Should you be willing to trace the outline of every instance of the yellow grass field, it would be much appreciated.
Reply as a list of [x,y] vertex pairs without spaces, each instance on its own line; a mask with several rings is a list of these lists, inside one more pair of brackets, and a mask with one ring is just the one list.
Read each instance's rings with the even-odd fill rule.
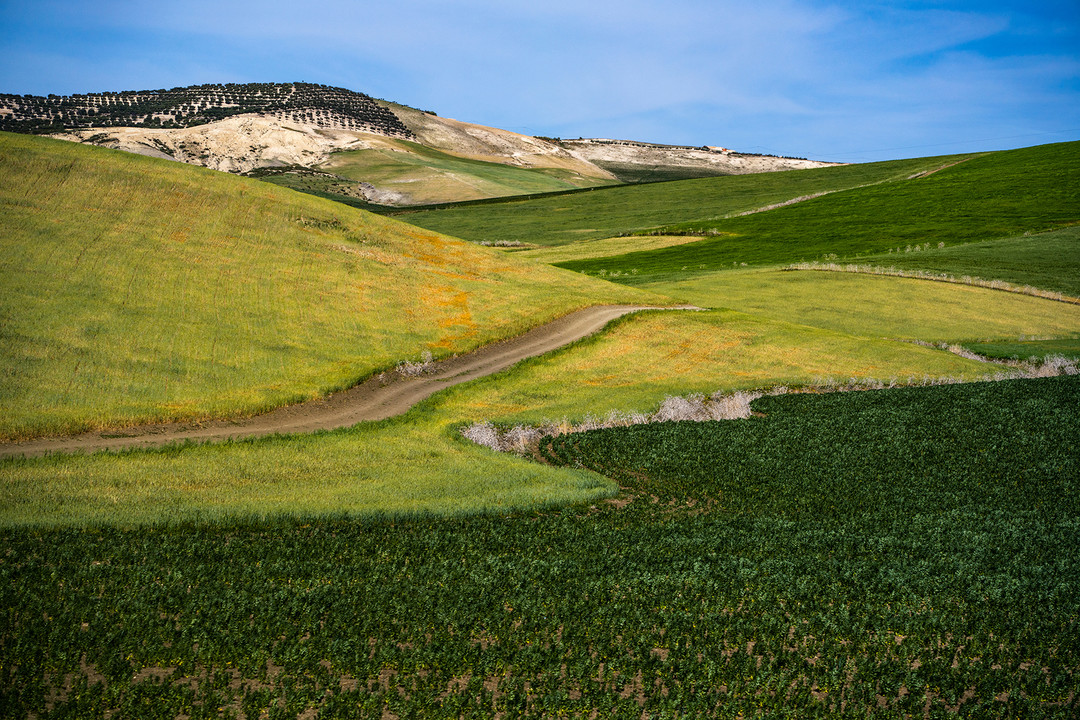
[[0,379],[0,439],[63,433],[143,422],[240,416],[325,394],[429,350],[438,358],[512,335],[586,305],[657,301],[651,294],[586,278],[261,182],[166,161],[34,137],[0,134],[0,216],[4,229],[0,259],[0,307],[4,336],[0,357],[6,370]]

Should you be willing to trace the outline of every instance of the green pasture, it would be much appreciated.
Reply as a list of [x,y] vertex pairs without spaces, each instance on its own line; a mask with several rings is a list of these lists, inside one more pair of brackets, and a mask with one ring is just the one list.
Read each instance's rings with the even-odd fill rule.
[[[722,220],[684,220],[655,230],[660,233],[704,234],[713,232],[725,235],[690,244],[605,257],[558,263],[562,267],[634,285],[746,265],[770,265],[819,260],[855,260],[867,255],[912,250],[917,245],[925,249],[984,241],[1053,229],[1080,221],[1080,143],[1065,143],[975,156],[925,177],[859,187],[762,213]],[[819,172],[839,172],[838,167]]]
[[992,359],[1041,362],[1050,357],[1060,356],[1069,359],[1080,360],[1080,330],[1075,337],[1068,338],[1042,338],[1025,340],[964,343],[965,347],[974,352]]
[[1025,337],[1073,337],[1080,333],[1080,306],[986,288],[925,280],[838,272],[757,269],[709,273],[674,282],[657,282],[643,287],[696,306],[730,308],[761,317],[801,324],[859,336],[935,342],[962,342],[996,339],[1016,340]]
[[626,236],[580,241],[564,245],[544,246],[519,250],[510,248],[507,252],[535,261],[549,264],[621,254],[627,252],[662,248],[700,241],[703,236],[681,235],[662,235],[658,236]]
[[510,241],[549,246],[637,233],[688,221],[698,221],[708,226],[732,214],[751,211],[773,204],[820,192],[833,192],[876,183],[902,183],[911,175],[943,166],[963,156],[948,156],[793,171],[710,178],[610,188],[544,198],[507,200],[404,213],[400,217],[409,223],[472,241]]
[[0,219],[4,228],[0,258],[0,363],[0,438],[62,433],[150,421],[240,416],[325,394],[429,350],[438,358],[517,333],[582,306],[616,302],[664,302],[661,298],[602,283],[260,182],[176,163],[41,138],[0,133]]
[[611,181],[553,168],[525,168],[453,155],[412,142],[401,140],[388,140],[385,147],[336,152],[319,168],[358,182],[369,182],[382,189],[401,192],[409,198],[408,204],[440,203],[494,197],[552,192],[583,187],[609,185]]
[[1062,293],[1074,297],[1080,297],[1080,227],[1072,226],[1048,232],[941,248],[933,247],[916,251],[906,251],[906,247],[890,252],[860,259],[860,264],[868,264],[907,270],[920,270],[947,274],[959,278],[967,276],[989,280],[1003,280],[1018,285],[1025,285]]

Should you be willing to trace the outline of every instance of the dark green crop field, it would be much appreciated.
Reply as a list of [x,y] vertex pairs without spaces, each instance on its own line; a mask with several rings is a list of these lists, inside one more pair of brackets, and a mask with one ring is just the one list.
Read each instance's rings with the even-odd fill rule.
[[434,519],[248,523],[131,529],[3,530],[0,537],[0,714],[6,717],[317,717],[740,717],[1077,717],[1080,707],[1080,377],[826,395],[789,395],[759,399],[753,407],[765,416],[729,422],[665,424],[566,436],[543,446],[550,457],[611,472],[626,487],[621,502],[551,512]]
[[1080,143],[1064,143],[977,156],[924,177],[857,188],[831,194],[772,211],[717,221],[688,221],[659,228],[665,234],[731,233],[689,244],[616,256],[559,263],[561,267],[635,284],[746,265],[767,265],[830,259],[853,260],[869,254],[889,253],[904,255],[917,244],[927,249],[996,239],[1049,230],[1080,221]]
[[977,343],[966,343],[965,347],[985,357],[1009,360],[1029,361],[1042,362],[1046,357],[1058,356],[1074,359],[1080,359],[1080,337],[1068,338],[1044,339],[1008,342],[1004,341]]

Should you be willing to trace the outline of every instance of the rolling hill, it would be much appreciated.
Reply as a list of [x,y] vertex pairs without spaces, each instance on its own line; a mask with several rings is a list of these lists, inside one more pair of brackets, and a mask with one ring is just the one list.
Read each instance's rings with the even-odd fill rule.
[[450,119],[344,89],[308,83],[249,83],[204,85],[164,89],[49,97],[0,94],[0,130],[44,134],[239,173],[256,171],[263,179],[317,195],[367,205],[410,205],[546,192],[626,182],[767,171],[826,165],[798,159],[749,156],[728,151],[609,140],[563,140],[533,137]]
[[[1006,240],[1080,223],[1080,143],[1064,143],[975,155],[912,159],[783,173],[700,179],[640,186],[607,188],[546,198],[510,199],[421,210],[397,215],[411,223],[478,242],[506,244],[512,252],[627,284],[641,285],[727,269],[811,261],[895,260],[899,265],[914,266],[931,257],[926,251],[985,241],[1001,241],[989,255],[1017,245]],[[1047,285],[1045,276],[1030,284],[1056,289],[1075,288],[1066,276]],[[1016,276],[1031,276],[1020,269],[1036,257],[1030,254],[1012,266]],[[1064,264],[1057,275],[1067,275],[1073,252],[1056,258]],[[1045,258],[1038,265],[1045,271],[1050,268]]]
[[418,359],[425,349],[440,357],[502,338],[585,305],[641,299],[649,296],[524,260],[265,183],[142,156],[4,132],[0,136],[0,214],[4,228],[0,275],[4,341],[0,348],[7,371],[0,382],[3,407],[0,435],[8,438],[151,421],[248,414],[343,388],[401,361]]

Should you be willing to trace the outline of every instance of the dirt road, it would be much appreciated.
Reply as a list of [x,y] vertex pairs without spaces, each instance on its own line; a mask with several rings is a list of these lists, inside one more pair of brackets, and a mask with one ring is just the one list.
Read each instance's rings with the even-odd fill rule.
[[629,313],[650,308],[643,306],[595,306],[575,312],[514,338],[489,345],[467,354],[435,363],[421,376],[407,377],[395,371],[382,374],[352,388],[321,399],[281,408],[263,415],[232,421],[212,421],[195,425],[171,424],[143,425],[124,429],[89,433],[75,436],[36,439],[18,443],[0,444],[0,457],[21,456],[33,457],[55,452],[87,452],[157,446],[190,440],[200,442],[261,436],[279,433],[299,433],[350,426],[362,421],[379,420],[402,414],[427,397],[445,388],[500,371],[523,359],[543,354],[595,333],[611,321]]

